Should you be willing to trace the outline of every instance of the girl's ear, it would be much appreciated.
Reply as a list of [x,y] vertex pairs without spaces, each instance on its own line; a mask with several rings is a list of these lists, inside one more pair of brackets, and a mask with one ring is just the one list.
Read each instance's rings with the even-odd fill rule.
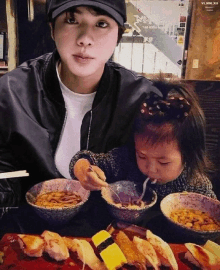
[[52,23],[50,22],[49,24],[51,32],[51,36],[54,41],[54,29]]

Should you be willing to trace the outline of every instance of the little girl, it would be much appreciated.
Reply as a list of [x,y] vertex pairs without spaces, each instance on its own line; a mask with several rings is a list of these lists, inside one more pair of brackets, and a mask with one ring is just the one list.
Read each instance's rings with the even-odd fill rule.
[[212,189],[212,185],[206,174],[208,170],[209,164],[205,152],[205,121],[203,113],[199,105],[195,92],[185,84],[178,82],[169,82],[161,79],[153,81],[153,85],[159,89],[163,96],[161,97],[153,93],[149,93],[147,97],[141,105],[134,124],[134,133],[130,143],[122,147],[114,149],[107,153],[97,154],[87,151],[79,151],[72,159],[70,165],[70,173],[72,178],[77,178],[81,183],[84,188],[91,190],[98,190],[112,182],[125,179],[139,182],[143,182],[148,176],[152,182],[148,182],[148,186],[155,190],[160,200],[170,193],[188,191],[200,193],[213,198],[217,198]]

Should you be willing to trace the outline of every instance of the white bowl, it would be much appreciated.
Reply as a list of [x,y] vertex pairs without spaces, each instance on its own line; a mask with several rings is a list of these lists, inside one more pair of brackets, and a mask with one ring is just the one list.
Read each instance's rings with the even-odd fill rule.
[[[64,224],[71,220],[82,208],[85,203],[88,199],[90,195],[90,191],[84,189],[81,185],[79,181],[75,180],[71,180],[59,178],[60,179],[54,179],[41,182],[33,186],[26,194],[26,200],[27,202],[41,218],[54,225],[59,225]],[[36,205],[35,202],[37,196],[45,193],[52,192],[56,191],[61,191],[78,192],[82,199],[82,201],[76,205],[60,208],[50,208]]]

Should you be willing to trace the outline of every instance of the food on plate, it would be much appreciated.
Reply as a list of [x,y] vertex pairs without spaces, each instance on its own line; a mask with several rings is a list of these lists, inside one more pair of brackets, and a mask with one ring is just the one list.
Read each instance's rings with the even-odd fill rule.
[[45,241],[45,252],[47,252],[51,258],[55,259],[57,261],[61,261],[66,259],[69,258],[69,252],[67,247],[62,237],[57,233],[45,230],[41,235]]
[[154,248],[153,247],[150,243],[150,242],[144,239],[139,238],[141,237],[134,236],[133,241],[137,247],[140,252],[144,255],[147,261],[147,267],[154,267],[155,270],[159,270],[159,268],[161,264],[159,259]]
[[145,207],[146,205],[147,204],[143,201],[141,200],[137,205],[137,201],[133,200],[130,199],[130,201],[121,203],[119,203],[111,202],[113,203],[118,207],[126,208],[131,209],[140,209]]
[[45,245],[45,242],[43,238],[39,236],[22,234],[18,234],[18,242],[20,246],[24,253],[31,257],[41,257],[43,253]]
[[210,240],[207,240],[207,241],[203,247],[204,248],[216,255],[220,260],[220,245],[219,245],[216,243]]
[[72,241],[76,244],[77,248],[76,251],[80,260],[86,264],[93,270],[102,270],[107,269],[104,263],[99,260],[94,251],[92,247],[88,241],[84,240],[81,240],[75,239]]
[[82,199],[78,192],[58,191],[54,191],[56,192],[48,192],[43,194],[39,194],[36,198],[35,203],[35,205],[43,207],[54,208],[60,208],[73,206],[77,204],[82,201]]
[[75,242],[73,242],[73,238],[67,237],[66,238],[65,236],[61,238],[63,239],[66,246],[67,246],[68,250],[71,250],[72,252],[76,252],[77,246]]
[[191,209],[179,209],[171,212],[170,217],[172,220],[185,226],[189,228],[201,231],[220,230],[220,224],[207,213],[199,210]]
[[154,234],[149,230],[147,230],[146,233],[146,237],[147,239],[154,248],[159,257],[160,260],[162,265],[169,267],[174,270],[178,270],[178,265],[175,257],[172,250],[169,245],[169,244],[164,241],[163,239],[158,236]]
[[105,270],[107,269],[104,263],[100,261],[100,260],[96,255],[90,243],[86,240],[80,239],[82,240],[76,239],[72,239],[67,237],[63,237],[64,241],[66,244],[69,250],[70,250],[73,252],[77,252],[77,254],[79,258],[83,263],[87,265],[93,270]]
[[136,266],[139,269],[146,269],[146,262],[147,264],[146,258],[142,255],[144,254],[140,253],[136,246],[128,237],[123,231],[119,231],[116,235],[115,237],[115,241],[118,245],[124,254],[127,260],[127,264]]
[[193,243],[186,243],[185,246],[186,246],[188,250],[185,254],[185,258],[190,262],[203,270],[219,270],[220,264],[220,259],[214,254],[210,252],[201,246]]
[[106,266],[108,270],[114,270],[118,269],[128,262],[125,256],[119,247],[114,241],[112,237],[107,231],[103,230],[101,230],[92,237],[92,240],[98,251]]

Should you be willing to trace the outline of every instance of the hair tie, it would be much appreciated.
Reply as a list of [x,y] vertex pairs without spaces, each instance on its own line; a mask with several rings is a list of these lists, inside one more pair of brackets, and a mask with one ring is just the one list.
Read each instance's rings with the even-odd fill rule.
[[191,107],[190,103],[183,97],[173,97],[175,96],[169,97],[169,96],[165,99],[154,93],[150,93],[142,104],[141,107],[141,114],[145,116],[146,117],[157,116],[161,117],[165,117],[169,119],[177,119],[183,121],[189,114]]

